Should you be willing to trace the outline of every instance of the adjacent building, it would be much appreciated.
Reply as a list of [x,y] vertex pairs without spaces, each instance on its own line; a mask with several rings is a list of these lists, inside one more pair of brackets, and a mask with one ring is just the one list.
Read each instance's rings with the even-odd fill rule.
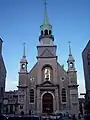
[[80,114],[84,116],[85,114],[85,98],[79,98],[79,108]]
[[85,80],[86,94],[85,96],[86,100],[86,105],[85,106],[87,107],[85,107],[88,112],[90,111],[90,40],[89,40],[85,48],[82,53],[83,63],[84,72]]
[[4,99],[3,104],[4,102],[3,109],[3,113],[8,114],[18,114],[18,90],[13,90],[15,91],[9,91],[4,93]]
[[6,76],[6,70],[3,58],[2,53],[2,44],[3,42],[1,38],[0,39],[0,113],[4,112],[3,111],[3,99],[5,90],[5,86]]

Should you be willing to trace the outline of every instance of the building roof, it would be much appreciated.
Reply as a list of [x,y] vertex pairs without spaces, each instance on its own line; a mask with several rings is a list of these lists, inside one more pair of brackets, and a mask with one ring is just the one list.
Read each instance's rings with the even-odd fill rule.
[[90,50],[90,40],[89,40],[82,53],[83,55],[85,51],[89,48]]

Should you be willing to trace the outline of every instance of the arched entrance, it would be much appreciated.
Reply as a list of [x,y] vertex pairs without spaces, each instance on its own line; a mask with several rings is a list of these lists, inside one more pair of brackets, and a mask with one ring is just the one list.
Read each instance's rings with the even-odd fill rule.
[[42,98],[42,112],[45,113],[52,113],[53,111],[53,98],[52,94],[48,93],[45,93]]

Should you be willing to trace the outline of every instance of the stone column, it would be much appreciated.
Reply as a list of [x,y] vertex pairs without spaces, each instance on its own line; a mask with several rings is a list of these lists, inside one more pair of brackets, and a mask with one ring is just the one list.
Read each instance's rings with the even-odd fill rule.
[[55,91],[56,101],[56,110],[59,111],[59,98],[58,93],[58,89],[56,87]]
[[8,105],[8,113],[10,113],[10,105]]
[[36,100],[37,104],[37,113],[40,113],[41,109],[40,104],[40,90],[41,89],[37,88],[37,102]]
[[56,99],[54,95],[53,102],[53,112],[57,111],[56,110]]
[[15,115],[15,105],[13,105],[13,112]]

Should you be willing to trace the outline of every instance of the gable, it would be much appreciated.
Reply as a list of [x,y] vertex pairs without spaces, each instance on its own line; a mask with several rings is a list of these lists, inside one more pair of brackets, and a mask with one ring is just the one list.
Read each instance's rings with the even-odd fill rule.
[[54,57],[54,55],[47,49],[43,50],[45,51],[39,56],[42,57]]
[[35,70],[37,66],[37,62],[29,72],[28,71],[29,74]]
[[59,73],[58,74],[62,76],[67,76],[68,77],[67,71],[62,67],[64,66],[61,66],[57,61],[58,67],[58,71]]
[[45,86],[47,85],[51,86],[49,85],[53,85],[50,81],[46,81],[41,84],[41,85]]

